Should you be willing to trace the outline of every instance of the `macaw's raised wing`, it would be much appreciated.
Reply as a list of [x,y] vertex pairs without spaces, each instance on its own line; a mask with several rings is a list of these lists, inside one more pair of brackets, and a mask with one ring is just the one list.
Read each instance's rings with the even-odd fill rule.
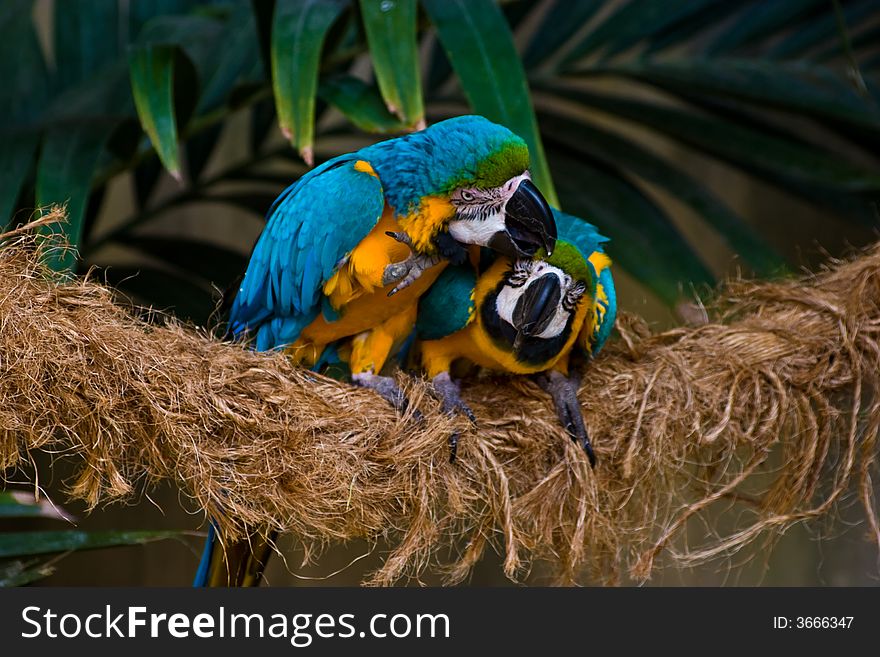
[[473,294],[476,284],[476,273],[471,265],[447,267],[429,290],[419,301],[418,313],[416,323],[416,332],[419,339],[426,340],[438,340],[466,327],[474,319],[475,307]]
[[604,251],[604,246],[609,240],[598,232],[597,228],[583,219],[553,208],[553,213],[557,226],[559,240],[564,240],[576,245],[590,264],[597,280],[595,304],[592,318],[585,323],[579,341],[581,347],[588,353],[593,355],[597,354],[609,337],[614,325],[617,310],[616,293],[610,266],[611,261]]
[[598,232],[597,228],[585,220],[553,208],[552,210],[558,233],[558,239],[567,241],[573,244],[588,258],[594,251],[604,252],[604,246],[609,240]]
[[381,182],[368,164],[353,154],[329,161],[305,176],[282,193],[269,210],[267,224],[254,249],[244,279],[231,308],[229,325],[232,335],[257,332],[257,350],[271,349],[294,342],[301,331],[316,317],[322,306],[324,286],[356,246],[375,227],[382,215],[385,203]]
[[[610,266],[607,266],[599,274],[599,281],[597,287],[596,312],[596,320],[593,332],[590,338],[592,355],[596,355],[608,339],[613,329],[617,314],[617,305],[616,292]],[[605,262],[610,265],[610,261],[602,254]],[[590,260],[594,266],[595,255]]]

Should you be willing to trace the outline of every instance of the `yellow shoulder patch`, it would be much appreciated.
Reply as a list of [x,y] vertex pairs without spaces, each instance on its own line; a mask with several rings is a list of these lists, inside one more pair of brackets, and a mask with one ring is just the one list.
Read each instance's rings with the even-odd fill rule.
[[359,172],[366,173],[373,176],[378,178],[378,176],[373,168],[367,161],[363,160],[357,160],[354,165],[354,169]]
[[416,249],[425,253],[434,253],[434,247],[431,240],[455,214],[455,209],[451,202],[448,198],[437,196],[427,196],[422,198],[418,207],[414,213],[398,218],[400,225],[411,238]]
[[601,274],[603,271],[611,265],[611,260],[607,254],[595,250],[589,257],[588,259],[595,269],[597,275]]

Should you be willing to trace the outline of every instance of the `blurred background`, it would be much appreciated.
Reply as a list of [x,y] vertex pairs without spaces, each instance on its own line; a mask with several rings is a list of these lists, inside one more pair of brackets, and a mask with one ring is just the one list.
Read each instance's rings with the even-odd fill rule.
[[[402,0],[5,0],[0,7],[0,37],[9,55],[0,62],[0,224],[22,224],[41,206],[66,202],[71,221],[63,228],[80,253],[52,263],[58,268],[97,276],[120,289],[120,300],[161,309],[200,326],[213,326],[212,311],[222,293],[242,272],[269,205],[278,193],[316,162],[448,117],[473,112],[505,124],[530,143],[533,177],[550,201],[593,222],[610,238],[621,309],[642,315],[658,330],[694,316],[688,308],[711,299],[714,284],[728,276],[787,277],[875,241],[880,220],[880,94],[880,3],[876,0]],[[7,493],[0,493],[0,583],[74,585],[187,585],[195,572],[204,523],[183,492],[169,484],[142,493],[132,504],[87,511],[64,497],[64,484],[79,463],[36,453],[34,464],[7,474]],[[878,549],[868,541],[858,506],[844,503],[827,521],[792,527],[772,550],[759,545],[745,554],[690,570],[664,569],[650,584],[684,585],[877,585]],[[282,538],[288,565],[275,558],[265,577],[269,585],[353,585],[379,564],[387,545],[332,546],[315,565],[303,567],[294,536]],[[472,585],[509,585],[495,559],[486,557],[469,580]],[[33,500],[34,483],[66,511]],[[526,583],[549,582],[544,565],[536,564]]]

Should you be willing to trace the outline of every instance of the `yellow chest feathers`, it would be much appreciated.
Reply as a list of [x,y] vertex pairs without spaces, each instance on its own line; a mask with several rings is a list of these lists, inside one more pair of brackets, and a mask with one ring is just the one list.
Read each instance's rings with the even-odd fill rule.
[[403,229],[411,238],[416,249],[424,253],[433,253],[435,249],[432,240],[445,226],[455,214],[455,209],[451,202],[448,198],[436,196],[428,196],[423,198],[417,209],[410,214],[398,216],[398,222]]

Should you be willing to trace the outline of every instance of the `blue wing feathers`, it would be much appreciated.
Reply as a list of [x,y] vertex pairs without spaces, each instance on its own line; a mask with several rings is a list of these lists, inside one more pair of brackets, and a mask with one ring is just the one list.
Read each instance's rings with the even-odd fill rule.
[[602,285],[608,301],[605,313],[596,336],[595,343],[593,347],[593,355],[597,354],[608,340],[613,329],[616,318],[617,308],[616,292],[610,268],[606,268],[599,276],[599,281]]
[[446,267],[437,280],[420,300],[415,331],[420,339],[433,340],[442,338],[464,328],[469,323],[474,306],[472,296],[476,283],[476,273],[470,265]]
[[300,312],[304,309],[314,305],[320,293],[320,288],[324,274],[320,261],[319,256],[316,250],[310,250],[306,255],[305,261],[302,270],[300,289]]
[[302,329],[316,316],[321,304],[321,287],[336,272],[337,263],[355,247],[373,228],[383,213],[385,201],[381,184],[375,176],[354,170],[354,163],[361,158],[356,153],[331,160],[307,174],[283,192],[269,211],[267,225],[255,247],[243,282],[230,312],[230,327],[235,335],[248,329],[257,331],[257,349],[269,349],[294,341]]
[[595,251],[605,252],[603,245],[610,240],[600,234],[597,228],[585,220],[553,208],[553,213],[557,228],[558,238],[574,244],[588,257]]
[[[598,232],[595,226],[582,219],[553,208],[559,238],[575,244],[587,258],[595,251],[604,252],[604,246],[609,240]],[[616,293],[611,268],[606,268],[599,274],[599,281],[602,285],[607,299],[607,306],[592,347],[593,356],[599,352],[610,336],[615,322],[617,311]]]

